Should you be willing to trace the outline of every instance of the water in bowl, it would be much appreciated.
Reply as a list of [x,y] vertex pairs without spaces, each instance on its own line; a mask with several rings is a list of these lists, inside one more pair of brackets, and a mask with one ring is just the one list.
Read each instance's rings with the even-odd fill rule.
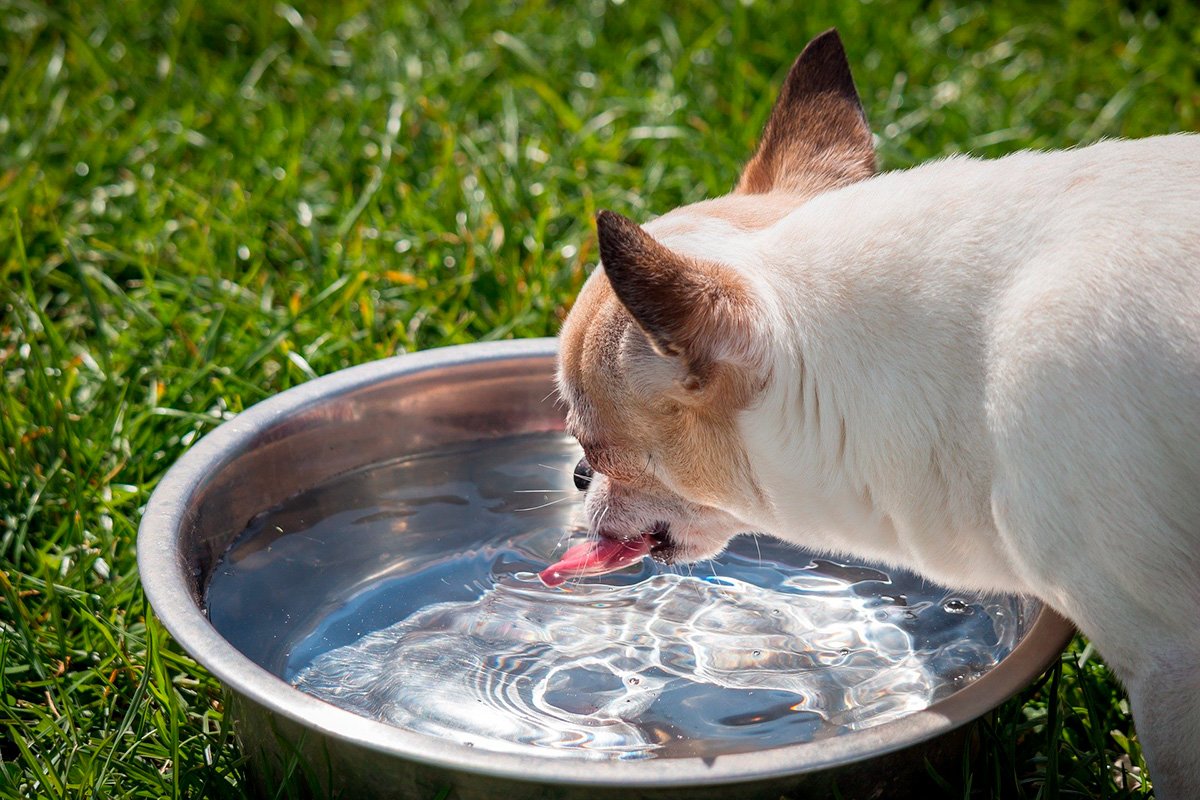
[[581,536],[582,498],[569,477],[579,452],[572,441],[556,433],[493,440],[384,463],[341,476],[256,516],[216,567],[207,592],[207,610],[215,627],[246,655],[304,691],[358,714],[404,728],[487,749],[574,758],[633,759],[716,755],[788,745],[879,725],[926,707],[985,673],[1012,650],[1024,632],[1024,606],[1016,599],[949,592],[907,573],[817,558],[764,537],[740,537],[718,561],[669,568],[646,560],[637,568],[547,589],[535,575]]

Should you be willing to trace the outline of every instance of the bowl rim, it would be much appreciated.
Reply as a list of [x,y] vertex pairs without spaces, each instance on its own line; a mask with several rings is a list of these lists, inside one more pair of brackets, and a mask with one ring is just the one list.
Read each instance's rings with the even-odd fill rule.
[[748,782],[839,767],[908,748],[947,733],[980,717],[1031,683],[1058,657],[1074,633],[1073,625],[1043,604],[1030,629],[1012,652],[985,676],[933,705],[889,723],[831,738],[755,751],[720,755],[626,761],[536,757],[532,752],[500,752],[417,733],[362,717],[304,693],[244,656],[212,626],[189,588],[188,568],[178,543],[188,521],[187,512],[208,475],[216,474],[251,438],[296,413],[360,388],[434,369],[508,360],[552,360],[558,349],[553,337],[456,345],[390,357],[337,371],[281,392],[246,409],[201,438],[175,462],[156,486],[143,514],[137,537],[137,561],[143,590],[155,614],[177,643],[230,691],[296,723],[347,744],[432,767],[527,782],[576,786],[648,788],[681,787]]

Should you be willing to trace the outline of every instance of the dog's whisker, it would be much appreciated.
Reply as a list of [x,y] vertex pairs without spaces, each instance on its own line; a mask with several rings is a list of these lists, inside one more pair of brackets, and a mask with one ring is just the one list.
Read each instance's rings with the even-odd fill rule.
[[560,535],[553,550],[556,551],[563,547],[567,541],[577,533],[581,532],[579,528],[572,526],[566,527]]
[[651,454],[647,454],[646,462],[643,466],[641,471],[638,476],[639,478],[646,475],[649,472],[653,456]]
[[708,561],[712,577],[715,579],[714,584],[718,587],[717,593],[723,597],[729,599],[733,598],[733,592],[728,588],[729,584],[723,580],[721,575],[719,575],[716,566],[717,562],[716,559],[709,559]]
[[605,517],[608,513],[611,507],[612,506],[606,505],[601,512],[599,516],[595,521],[593,525],[594,528],[599,528]]
[[525,508],[515,509],[516,513],[540,510],[552,506],[562,503],[571,499],[570,497],[560,497],[536,506]]

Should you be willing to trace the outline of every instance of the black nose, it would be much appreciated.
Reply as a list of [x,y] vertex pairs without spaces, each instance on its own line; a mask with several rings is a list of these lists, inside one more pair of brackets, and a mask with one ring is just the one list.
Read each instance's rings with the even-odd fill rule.
[[581,491],[586,491],[590,484],[594,473],[593,469],[584,456],[576,465],[573,474],[574,485]]

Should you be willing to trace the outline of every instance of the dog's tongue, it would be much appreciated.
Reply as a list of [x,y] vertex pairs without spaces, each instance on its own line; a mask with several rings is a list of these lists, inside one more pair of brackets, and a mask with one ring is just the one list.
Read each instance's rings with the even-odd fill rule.
[[597,539],[582,543],[567,550],[560,560],[539,573],[540,580],[548,587],[559,586],[571,578],[606,574],[637,562],[650,551],[650,538],[645,536],[632,540],[617,540],[602,536]]

